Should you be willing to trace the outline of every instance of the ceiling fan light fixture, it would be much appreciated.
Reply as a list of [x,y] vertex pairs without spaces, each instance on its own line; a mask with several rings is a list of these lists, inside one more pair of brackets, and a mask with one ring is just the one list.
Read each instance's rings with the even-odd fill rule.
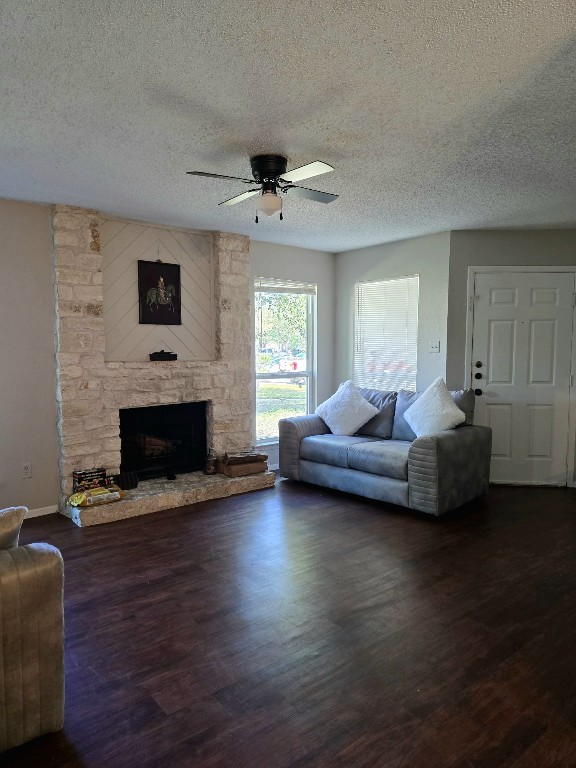
[[282,199],[278,196],[276,192],[270,191],[264,191],[261,196],[258,197],[257,206],[258,212],[270,217],[276,213],[281,212],[282,208]]
[[189,175],[236,181],[256,187],[226,200],[218,204],[224,206],[234,205],[254,196],[258,196],[256,205],[257,211],[255,220],[258,224],[258,213],[269,217],[279,212],[279,219],[283,220],[282,199],[284,194],[294,197],[298,197],[322,203],[330,203],[337,199],[338,195],[300,186],[294,182],[299,181],[333,171],[333,167],[321,161],[315,161],[294,169],[287,171],[287,159],[284,155],[262,154],[250,157],[250,162],[253,179],[235,176],[228,176],[201,171],[187,171]]

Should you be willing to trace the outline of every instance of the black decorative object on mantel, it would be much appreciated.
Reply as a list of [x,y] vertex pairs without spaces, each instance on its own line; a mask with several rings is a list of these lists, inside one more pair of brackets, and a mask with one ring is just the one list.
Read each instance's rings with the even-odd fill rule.
[[170,361],[177,360],[177,354],[172,352],[168,352],[161,350],[158,352],[149,353],[149,357],[150,361]]

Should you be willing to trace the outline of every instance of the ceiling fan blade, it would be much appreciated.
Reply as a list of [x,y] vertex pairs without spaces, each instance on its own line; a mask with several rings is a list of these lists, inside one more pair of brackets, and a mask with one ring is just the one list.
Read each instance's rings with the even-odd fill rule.
[[254,179],[248,179],[240,177],[229,176],[203,172],[190,171],[185,173],[189,175],[194,175],[202,177],[215,178],[219,179],[232,180],[237,180],[245,183],[254,184]]
[[326,173],[334,170],[334,168],[326,163],[319,161],[315,161],[290,171],[282,175],[281,180],[289,182],[295,182]]
[[219,205],[234,205],[242,201],[260,193],[260,188],[255,190],[250,190],[234,197],[219,203]]
[[291,186],[282,191],[291,196],[304,198],[323,203],[329,203],[335,201],[338,197],[338,195],[297,186]]

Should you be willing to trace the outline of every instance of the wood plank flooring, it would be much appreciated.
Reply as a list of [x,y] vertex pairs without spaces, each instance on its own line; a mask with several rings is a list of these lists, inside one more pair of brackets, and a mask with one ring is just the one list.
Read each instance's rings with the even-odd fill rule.
[[401,768],[569,768],[576,765],[576,494],[575,490],[493,487],[488,497],[442,519],[283,480],[273,489],[84,529],[57,515],[25,521],[21,542],[47,541],[62,549],[66,578],[66,718],[64,732],[47,736],[0,756],[2,768],[37,766],[44,768],[188,768],[339,766]]

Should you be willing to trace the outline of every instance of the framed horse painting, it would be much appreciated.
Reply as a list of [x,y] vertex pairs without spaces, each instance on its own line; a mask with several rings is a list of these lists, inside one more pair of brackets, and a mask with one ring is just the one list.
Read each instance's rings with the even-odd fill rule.
[[179,264],[146,261],[138,260],[139,321],[140,324],[181,325],[181,297],[180,268]]

